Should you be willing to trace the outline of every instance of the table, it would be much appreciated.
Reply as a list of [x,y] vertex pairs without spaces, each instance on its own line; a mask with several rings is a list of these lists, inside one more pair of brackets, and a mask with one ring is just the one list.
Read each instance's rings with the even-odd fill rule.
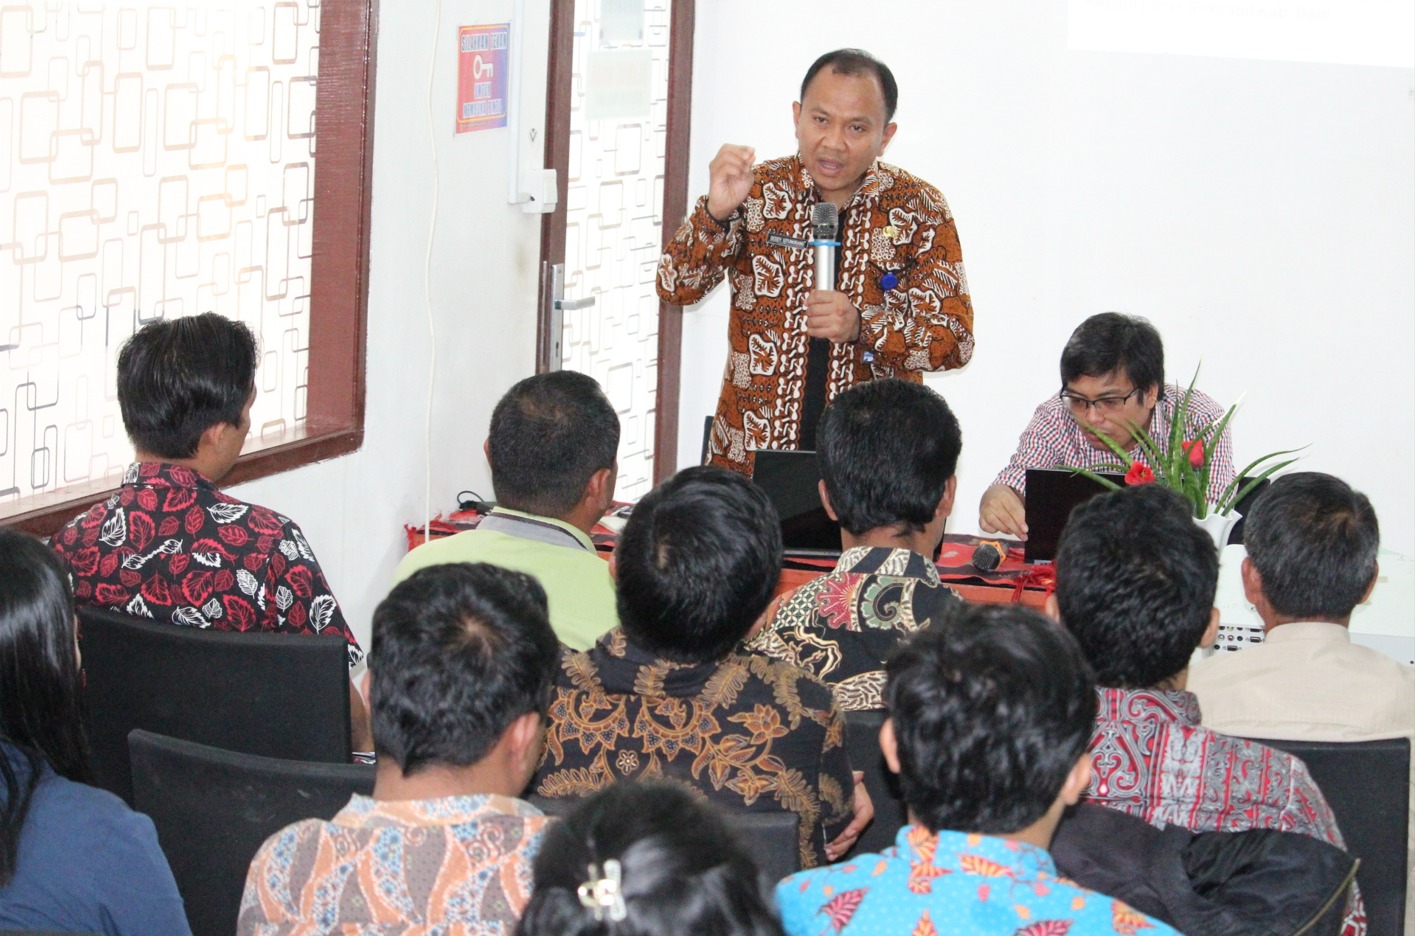
[[[1040,609],[1051,591],[1050,566],[1028,566],[1022,561],[1023,547],[1020,541],[994,537],[986,539],[968,534],[946,534],[936,560],[941,579],[968,601],[980,603],[1017,603]],[[776,593],[780,595],[832,570],[835,565],[835,558],[786,556]],[[430,525],[430,539],[437,539],[475,528],[483,516],[474,510],[464,510],[435,518]],[[983,541],[999,543],[1006,549],[1006,558],[998,569],[984,574],[971,564],[972,551]],[[599,553],[606,557],[613,551],[618,535],[613,525],[597,525],[591,536]],[[425,541],[423,526],[405,525],[409,550]],[[616,505],[611,510],[624,506]]]

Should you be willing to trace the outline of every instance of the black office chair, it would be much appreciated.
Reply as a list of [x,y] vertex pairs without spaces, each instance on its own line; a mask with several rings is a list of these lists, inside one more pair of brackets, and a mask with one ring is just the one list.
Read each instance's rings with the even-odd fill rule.
[[1366,909],[1371,936],[1401,933],[1410,870],[1408,866],[1409,792],[1411,747],[1408,737],[1359,742],[1333,742],[1255,739],[1259,743],[1285,751],[1301,759],[1322,791],[1335,816],[1349,853],[1361,861],[1356,877]]
[[347,643],[329,636],[217,632],[176,625],[93,608],[79,608],[80,644],[86,681],[87,724],[96,784],[133,803],[127,741],[130,730],[144,729],[229,750],[272,757],[339,763],[350,761],[350,706]]
[[185,905],[194,936],[228,936],[235,931],[241,897],[251,860],[265,839],[291,823],[310,818],[330,819],[356,794],[372,793],[375,768],[371,765],[323,763],[268,758],[232,752],[136,729],[129,736],[135,808],[151,817]]
[[847,749],[853,769],[863,772],[865,785],[874,807],[874,819],[849,854],[877,853],[894,845],[900,828],[908,824],[907,808],[899,791],[898,778],[885,764],[878,740],[880,729],[888,714],[883,711],[850,711],[845,713],[847,725]]
[[[767,880],[775,882],[801,870],[799,840],[799,816],[788,810],[765,811],[735,810],[713,804],[737,835],[741,844]],[[526,798],[546,815],[563,818],[575,808],[582,799],[577,797],[548,797],[538,794],[532,794]]]

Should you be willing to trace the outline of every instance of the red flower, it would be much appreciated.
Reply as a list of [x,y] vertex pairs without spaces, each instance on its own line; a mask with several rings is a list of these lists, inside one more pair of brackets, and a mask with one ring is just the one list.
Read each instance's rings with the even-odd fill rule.
[[1156,478],[1151,468],[1142,461],[1135,461],[1126,474],[1125,481],[1127,485],[1141,485],[1155,482]]
[[1205,452],[1202,439],[1196,439],[1182,442],[1182,448],[1188,455],[1190,463],[1196,470],[1202,468],[1205,460]]

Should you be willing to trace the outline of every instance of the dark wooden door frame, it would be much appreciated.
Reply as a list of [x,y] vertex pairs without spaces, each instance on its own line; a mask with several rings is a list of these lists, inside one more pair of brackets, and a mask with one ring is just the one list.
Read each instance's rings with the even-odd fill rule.
[[[543,217],[541,244],[542,272],[551,264],[564,262],[573,56],[574,0],[552,0],[547,82],[546,163],[557,170],[558,203],[555,211]],[[687,211],[695,0],[673,0],[670,16],[668,94],[662,235],[665,246]],[[676,471],[681,360],[681,308],[660,302],[654,440],[654,483],[659,482]],[[546,298],[550,277],[541,273],[537,318],[536,371],[549,370],[552,341]]]

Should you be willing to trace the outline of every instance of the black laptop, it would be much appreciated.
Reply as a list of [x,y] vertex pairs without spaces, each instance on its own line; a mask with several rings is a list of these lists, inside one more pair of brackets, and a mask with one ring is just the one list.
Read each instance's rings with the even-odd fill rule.
[[819,493],[820,475],[815,451],[761,449],[756,451],[753,480],[767,495],[780,515],[783,543],[787,554],[797,556],[838,556],[841,550],[840,527],[825,511]]
[[[1025,547],[1025,559],[1027,563],[1050,562],[1054,559],[1059,539],[1073,509],[1081,503],[1107,490],[1105,486],[1091,478],[1065,469],[1026,469],[1025,519],[1028,531]],[[1101,476],[1123,485],[1125,475],[1098,472]]]

